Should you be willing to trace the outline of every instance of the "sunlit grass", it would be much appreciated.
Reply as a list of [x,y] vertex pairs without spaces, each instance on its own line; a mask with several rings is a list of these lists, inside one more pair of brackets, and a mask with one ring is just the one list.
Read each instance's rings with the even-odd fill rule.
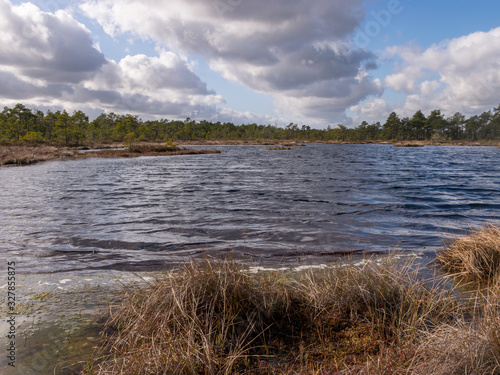
[[[301,271],[260,271],[253,274],[248,268],[233,261],[210,260],[188,264],[177,270],[164,274],[144,290],[127,290],[120,307],[110,309],[101,346],[94,360],[89,361],[85,374],[309,374],[319,375],[342,374],[500,374],[500,290],[497,283],[489,283],[488,288],[474,289],[452,285],[446,275],[423,276],[419,264],[390,256],[382,259],[370,259],[358,264],[333,265]],[[484,251],[476,244],[483,236],[493,243],[499,227],[488,226],[470,236],[476,245],[470,251]]]
[[385,365],[395,369],[407,367],[409,359],[396,354],[395,348],[405,347],[409,354],[422,333],[432,329],[442,322],[451,322],[456,312],[460,310],[460,305],[438,286],[421,283],[410,266],[398,268],[390,262],[379,264],[370,261],[362,267],[350,266],[307,271],[299,273],[273,272],[248,273],[244,267],[229,261],[209,261],[201,263],[194,263],[158,280],[147,290],[129,293],[120,308],[111,312],[105,328],[109,334],[102,349],[110,354],[105,361],[90,364],[89,374],[217,374],[250,373],[269,374],[296,371],[311,374],[326,370],[339,371],[345,368],[374,365],[372,358],[384,357]]
[[[163,144],[155,143],[138,143],[126,148],[121,144],[90,144],[86,146],[78,146],[70,147],[54,144],[32,143],[20,143],[18,144],[0,144],[0,166],[5,165],[15,165],[19,166],[54,160],[62,160],[83,158],[96,157],[106,158],[148,156],[177,155],[216,154],[221,152],[221,150],[185,148],[172,143]],[[87,150],[87,152],[80,152],[83,150]],[[90,150],[95,148],[99,150]]]
[[457,277],[467,282],[483,284],[488,284],[497,283],[500,276],[500,226],[490,225],[485,225],[484,227],[466,236],[456,239],[445,248],[444,251],[438,253],[436,260],[440,268],[444,271]]

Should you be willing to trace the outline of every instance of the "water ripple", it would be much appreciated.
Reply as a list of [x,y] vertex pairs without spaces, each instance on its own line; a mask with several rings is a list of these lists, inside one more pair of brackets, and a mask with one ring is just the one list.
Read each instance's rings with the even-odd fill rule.
[[386,252],[397,246],[406,251],[430,251],[442,245],[442,237],[449,238],[487,222],[498,222],[500,203],[500,167],[498,163],[498,149],[485,147],[431,147],[403,149],[385,145],[310,145],[285,153],[265,151],[259,146],[224,146],[222,154],[187,156],[173,158],[97,159],[47,163],[28,167],[0,169],[0,239],[3,245],[0,254],[4,258],[17,260],[25,272],[89,269],[151,269],[201,256],[229,255],[238,258],[260,262],[324,262],[328,257],[355,251]]

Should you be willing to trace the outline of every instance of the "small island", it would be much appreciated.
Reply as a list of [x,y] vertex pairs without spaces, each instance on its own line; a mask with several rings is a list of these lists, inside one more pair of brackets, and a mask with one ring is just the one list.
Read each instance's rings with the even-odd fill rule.
[[163,156],[186,155],[213,154],[218,154],[222,151],[214,149],[199,149],[182,147],[168,142],[166,144],[148,142],[131,145],[115,144],[107,144],[87,146],[64,146],[56,144],[32,143],[20,143],[2,144],[0,147],[0,166],[20,166],[55,160],[68,160],[90,158],[127,158],[143,156]]

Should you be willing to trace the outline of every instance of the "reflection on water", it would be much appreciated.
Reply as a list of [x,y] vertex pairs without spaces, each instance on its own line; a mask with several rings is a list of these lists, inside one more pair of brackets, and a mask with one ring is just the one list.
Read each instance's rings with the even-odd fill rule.
[[264,151],[261,146],[223,146],[222,154],[167,157],[145,157],[134,159],[95,159],[48,163],[26,167],[0,169],[0,223],[1,257],[16,261],[21,272],[46,272],[99,269],[124,269],[135,270],[154,269],[205,254],[224,254],[266,264],[281,262],[322,262],[333,253],[355,250],[385,252],[397,246],[408,251],[431,251],[442,244],[442,238],[452,236],[488,221],[498,221],[500,204],[499,193],[500,182],[499,149],[492,147],[444,147],[398,148],[387,145],[331,145],[311,144],[291,151],[282,152]]

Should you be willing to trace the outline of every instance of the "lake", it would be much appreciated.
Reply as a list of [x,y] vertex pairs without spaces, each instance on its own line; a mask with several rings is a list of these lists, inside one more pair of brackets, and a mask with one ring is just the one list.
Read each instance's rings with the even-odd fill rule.
[[2,261],[17,261],[17,273],[44,273],[109,270],[132,271],[157,270],[202,256],[228,256],[255,264],[315,264],[332,260],[347,252],[386,253],[396,248],[409,253],[433,254],[448,239],[488,222],[498,223],[500,210],[500,149],[493,147],[436,147],[404,148],[387,145],[339,145],[310,144],[288,151],[263,150],[264,146],[218,146],[222,154],[166,157],[145,157],[129,159],[95,159],[50,162],[33,166],[0,168],[0,236]]

